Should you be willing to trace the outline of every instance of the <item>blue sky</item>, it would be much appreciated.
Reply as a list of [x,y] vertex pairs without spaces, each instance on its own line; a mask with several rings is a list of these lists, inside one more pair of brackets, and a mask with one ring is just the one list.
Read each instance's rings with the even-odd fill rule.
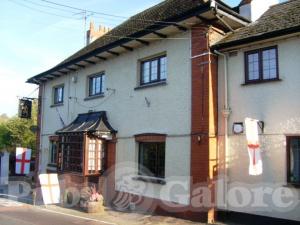
[[[25,84],[26,79],[30,77],[46,70],[57,64],[70,55],[84,46],[85,25],[81,15],[75,10],[52,5],[42,0],[0,0],[0,6],[1,10],[0,19],[0,91],[0,114],[5,113],[11,116],[16,115],[18,101],[17,96],[28,96],[38,87],[34,85]],[[151,6],[161,2],[161,0],[132,0],[128,1],[112,0],[50,0],[57,3],[100,12],[127,17],[137,13]],[[97,25],[103,24],[112,28],[123,21],[123,19],[98,15],[88,15],[87,23],[92,19]],[[225,3],[235,6],[241,1],[239,0],[225,0]],[[37,91],[30,96],[37,97]],[[48,15],[50,13],[57,15]],[[44,6],[50,6],[51,8]]]

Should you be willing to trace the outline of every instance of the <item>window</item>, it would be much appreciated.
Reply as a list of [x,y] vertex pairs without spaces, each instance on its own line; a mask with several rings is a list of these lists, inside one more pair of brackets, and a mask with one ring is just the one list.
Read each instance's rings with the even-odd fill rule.
[[139,145],[139,175],[150,176],[152,177],[163,178],[165,177],[165,143],[144,142],[140,142]]
[[61,104],[63,103],[64,95],[64,86],[62,85],[60,86],[54,87],[54,99],[53,103],[56,104]]
[[268,48],[267,48],[251,51],[245,53],[246,79],[246,83],[257,82],[262,81],[275,80],[279,79],[278,58],[278,52],[277,47],[270,47]]
[[94,75],[89,77],[89,96],[93,96],[102,95],[104,93],[105,83],[105,75],[104,73],[100,73],[102,74]]
[[53,164],[56,165],[57,163],[57,151],[58,145],[57,141],[50,141],[50,145],[49,158],[49,164]]
[[84,140],[83,135],[70,133],[71,134],[60,136],[60,143],[59,164],[59,169],[62,171],[75,172],[79,172],[79,173],[83,172],[83,146]]
[[288,177],[287,175],[288,180],[288,184],[289,183],[300,185],[300,136],[298,137],[287,137],[287,159],[288,161],[287,163],[288,167],[287,165],[288,172],[287,170]]
[[167,77],[167,58],[164,54],[164,56],[160,56],[149,60],[142,61],[141,64],[141,73],[140,84],[143,85],[156,82],[165,81]]
[[105,141],[96,137],[85,134],[75,133],[70,133],[59,136],[60,146],[58,150],[58,165],[58,169],[63,172],[67,172],[80,173],[85,176],[94,175],[100,175],[105,171],[106,165]]
[[104,166],[105,159],[104,144],[102,140],[95,138],[91,137],[89,138],[88,139],[88,144],[87,161],[88,159],[87,166],[88,174],[96,174],[101,173],[101,172],[104,168],[105,164]]

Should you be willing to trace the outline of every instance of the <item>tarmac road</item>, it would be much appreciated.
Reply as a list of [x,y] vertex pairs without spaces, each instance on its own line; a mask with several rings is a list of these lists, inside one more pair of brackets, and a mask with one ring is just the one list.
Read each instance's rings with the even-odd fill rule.
[[91,219],[58,212],[41,207],[37,207],[21,203],[6,199],[0,198],[0,225],[114,225],[108,222]]

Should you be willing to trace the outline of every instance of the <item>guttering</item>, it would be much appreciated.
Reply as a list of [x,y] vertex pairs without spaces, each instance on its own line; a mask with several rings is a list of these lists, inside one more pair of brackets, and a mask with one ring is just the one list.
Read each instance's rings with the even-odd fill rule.
[[[228,191],[228,175],[229,159],[227,162],[228,148],[229,145],[228,140],[228,123],[229,117],[231,113],[231,110],[228,103],[228,64],[227,55],[216,50],[215,49],[214,53],[224,58],[224,103],[224,107],[222,111],[222,112],[224,119],[224,134],[225,140],[224,138],[225,143],[224,156],[225,157],[224,161],[225,165],[224,164],[225,169],[224,169],[225,189],[225,196],[227,195]],[[225,203],[226,208],[226,210],[228,206],[227,203],[227,199]]]

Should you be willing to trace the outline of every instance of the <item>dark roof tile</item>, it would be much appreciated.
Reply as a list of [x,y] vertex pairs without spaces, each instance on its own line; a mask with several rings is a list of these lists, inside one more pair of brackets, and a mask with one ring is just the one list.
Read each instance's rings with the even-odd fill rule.
[[300,28],[300,0],[290,0],[290,1],[278,4],[273,6],[266,12],[255,22],[252,23],[245,27],[241,28],[230,34],[219,42],[215,44],[214,48],[219,48],[232,46],[240,44],[244,42],[250,42],[254,40],[254,38],[261,37],[266,37],[266,35],[274,33],[274,32],[283,31],[287,29],[291,30],[293,28]]

